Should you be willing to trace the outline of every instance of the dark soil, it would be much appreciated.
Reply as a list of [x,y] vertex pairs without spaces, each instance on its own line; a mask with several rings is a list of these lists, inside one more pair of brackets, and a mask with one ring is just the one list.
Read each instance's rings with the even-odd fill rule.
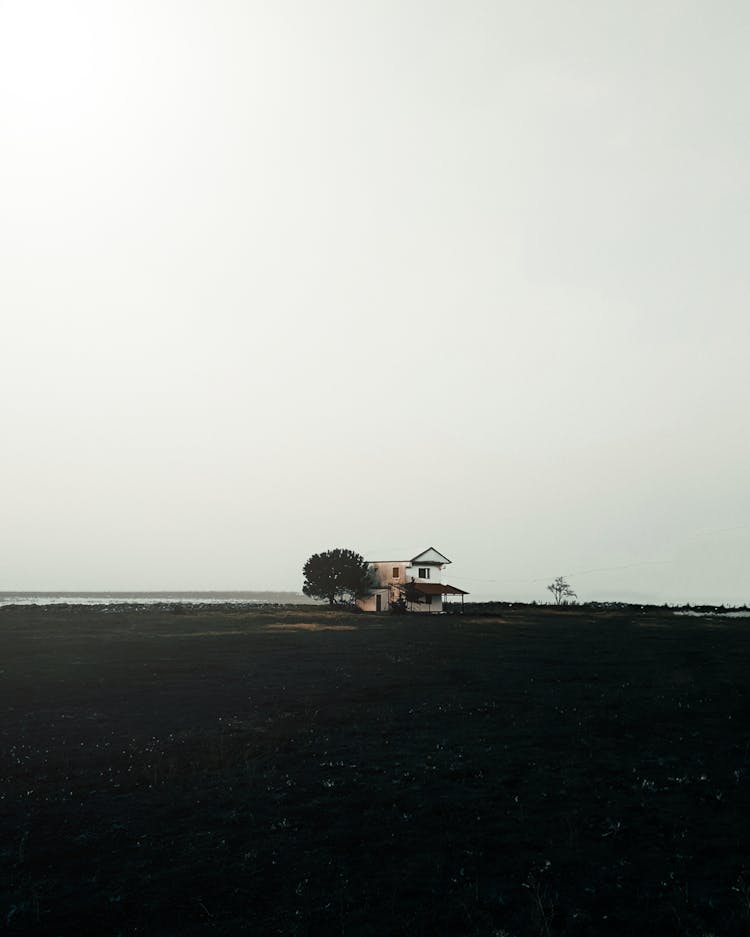
[[0,927],[11,933],[66,935],[496,935],[670,935],[732,937],[750,933],[750,619],[676,618],[668,611],[515,608],[490,616],[374,616],[305,608],[294,610],[13,607],[0,609]]

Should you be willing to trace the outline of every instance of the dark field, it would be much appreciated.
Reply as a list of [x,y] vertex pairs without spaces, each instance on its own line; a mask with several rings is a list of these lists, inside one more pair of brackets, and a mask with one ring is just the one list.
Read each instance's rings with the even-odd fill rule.
[[750,619],[675,618],[667,611],[516,608],[491,617],[354,616],[309,607],[295,610],[47,608],[0,608],[0,812],[0,926],[10,933],[132,935],[254,934],[261,935],[543,935],[745,935],[750,921]]

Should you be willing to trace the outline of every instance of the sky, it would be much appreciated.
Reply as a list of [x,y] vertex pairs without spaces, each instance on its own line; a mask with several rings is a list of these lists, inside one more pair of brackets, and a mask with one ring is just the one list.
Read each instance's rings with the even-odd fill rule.
[[0,589],[300,589],[308,555],[340,545],[374,559],[405,559],[432,545],[453,560],[445,577],[478,597],[545,600],[552,577],[566,575],[582,600],[750,603],[749,377],[750,61],[746,53],[750,8],[744,1],[426,0],[0,0],[0,492]]

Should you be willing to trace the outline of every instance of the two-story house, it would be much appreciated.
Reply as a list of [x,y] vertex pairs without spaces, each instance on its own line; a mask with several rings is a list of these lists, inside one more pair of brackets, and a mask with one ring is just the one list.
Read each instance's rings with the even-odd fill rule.
[[391,604],[402,598],[406,601],[409,611],[436,613],[443,611],[443,595],[460,595],[462,601],[467,592],[442,581],[443,569],[452,562],[432,547],[410,559],[404,560],[370,561],[375,587],[371,595],[358,601],[359,607],[366,611],[388,611]]

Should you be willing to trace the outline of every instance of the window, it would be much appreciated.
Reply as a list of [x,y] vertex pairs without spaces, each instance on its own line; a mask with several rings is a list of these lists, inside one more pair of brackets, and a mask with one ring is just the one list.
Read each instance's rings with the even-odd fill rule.
[[399,567],[393,567],[392,572],[392,578],[394,579],[398,579],[399,577]]
[[418,568],[418,577],[421,579],[430,579],[430,568]]

